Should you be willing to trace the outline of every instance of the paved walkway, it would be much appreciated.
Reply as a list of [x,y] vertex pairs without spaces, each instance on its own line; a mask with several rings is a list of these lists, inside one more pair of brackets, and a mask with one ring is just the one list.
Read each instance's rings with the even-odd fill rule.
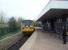
[[31,50],[68,50],[68,42],[65,46],[62,42],[63,41],[54,36],[48,33],[46,33],[38,32],[38,35],[35,43]]

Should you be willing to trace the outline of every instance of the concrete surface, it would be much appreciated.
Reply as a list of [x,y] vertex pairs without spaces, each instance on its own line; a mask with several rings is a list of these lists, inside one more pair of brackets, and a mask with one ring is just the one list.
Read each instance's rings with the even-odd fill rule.
[[34,45],[33,46],[31,50],[68,50],[68,42],[67,44],[63,44],[63,41],[58,38],[50,33],[47,33],[43,32],[45,33],[39,32],[37,33],[38,35]]

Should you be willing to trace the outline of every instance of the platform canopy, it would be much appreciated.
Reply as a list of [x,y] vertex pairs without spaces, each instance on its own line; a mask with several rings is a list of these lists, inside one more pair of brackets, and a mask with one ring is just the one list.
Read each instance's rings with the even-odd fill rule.
[[42,16],[40,16],[42,17],[37,20],[41,21],[53,18],[58,18],[67,17],[68,15],[68,9],[55,9],[53,8],[48,11]]
[[48,4],[41,12],[39,15],[40,18],[36,19],[39,21],[39,20],[42,21],[40,20],[44,21],[42,20],[50,18],[56,17],[54,18],[58,17],[62,17],[64,14],[64,16],[68,16],[68,1],[65,1],[61,0],[63,1],[59,0],[61,1],[55,0],[51,0]]

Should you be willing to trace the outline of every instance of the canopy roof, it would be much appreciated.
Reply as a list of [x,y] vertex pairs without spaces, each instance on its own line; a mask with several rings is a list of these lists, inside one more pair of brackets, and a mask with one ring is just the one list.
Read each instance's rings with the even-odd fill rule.
[[55,18],[67,17],[68,15],[68,9],[55,9],[53,8],[48,11],[42,16],[40,16],[42,17],[37,20],[41,21],[46,20],[48,19]]

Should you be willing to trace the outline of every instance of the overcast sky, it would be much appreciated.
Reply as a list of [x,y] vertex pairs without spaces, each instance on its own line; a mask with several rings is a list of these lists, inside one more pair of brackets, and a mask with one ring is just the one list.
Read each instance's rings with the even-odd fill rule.
[[28,19],[37,20],[35,19],[39,17],[38,16],[42,10],[46,5],[49,1],[50,0],[0,0],[0,12],[4,11],[3,12],[8,16],[8,18],[12,16],[18,16],[16,17],[17,19],[19,15],[20,16],[23,18]]

